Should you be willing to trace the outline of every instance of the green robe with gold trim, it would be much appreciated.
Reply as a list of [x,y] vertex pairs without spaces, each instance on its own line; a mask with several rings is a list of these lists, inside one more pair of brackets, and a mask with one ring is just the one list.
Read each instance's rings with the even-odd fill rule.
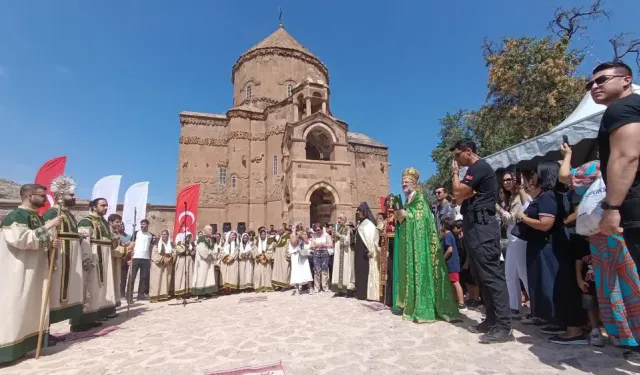
[[[44,227],[45,222],[35,211],[21,206],[15,210],[8,213],[0,225],[0,265],[3,269],[0,273],[0,363],[9,362],[16,360],[28,352],[36,349],[40,322],[40,317],[43,305],[48,273],[48,249],[52,238],[50,234]],[[48,335],[44,334],[43,346],[47,346]]]
[[[49,303],[50,315],[50,324],[81,316],[83,311],[83,286],[82,255],[76,219],[66,207],[60,211],[63,221],[57,230],[51,230],[52,235],[56,231],[61,242],[61,246],[56,255],[56,263],[52,277]],[[58,216],[58,206],[56,205],[45,212],[43,219],[47,222]]]
[[84,304],[83,315],[79,318],[71,320],[72,326],[87,324],[109,317],[115,313],[116,305],[113,279],[113,267],[111,249],[112,245],[111,234],[108,224],[103,218],[95,214],[92,214],[78,222],[78,230],[80,234],[84,234],[88,237],[81,241],[83,256],[84,284]]
[[394,244],[394,269],[393,278],[394,300],[394,309],[403,310],[403,319],[420,323],[441,320],[449,321],[457,319],[459,314],[448,275],[448,271],[437,232],[433,215],[421,192],[414,192],[404,208],[406,212],[406,219],[397,225]]

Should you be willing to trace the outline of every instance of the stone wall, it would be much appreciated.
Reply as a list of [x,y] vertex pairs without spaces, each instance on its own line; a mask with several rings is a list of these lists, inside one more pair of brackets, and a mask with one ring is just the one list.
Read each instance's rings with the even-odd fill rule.
[[[147,214],[146,218],[150,221],[150,231],[155,234],[160,234],[162,230],[166,229],[172,232],[174,223],[175,211],[175,206],[163,205],[157,205],[149,204],[147,207]],[[2,220],[7,213],[15,208],[20,204],[20,200],[12,200],[0,199],[0,220]],[[79,219],[89,214],[89,201],[85,200],[79,200],[72,211],[76,217]],[[117,210],[117,214],[122,214],[122,204],[119,204]],[[198,224],[198,231],[206,224],[203,223],[202,225]]]

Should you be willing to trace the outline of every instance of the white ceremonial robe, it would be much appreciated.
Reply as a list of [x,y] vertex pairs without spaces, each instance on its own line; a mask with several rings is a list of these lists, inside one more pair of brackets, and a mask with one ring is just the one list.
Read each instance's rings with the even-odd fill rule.
[[151,256],[150,271],[150,289],[149,298],[150,302],[164,301],[169,299],[170,284],[172,275],[173,265],[173,260],[172,256],[173,248],[172,244],[168,243],[164,243],[160,240],[158,244],[154,246]]
[[76,326],[99,321],[115,314],[115,291],[113,280],[113,267],[111,249],[112,243],[107,223],[103,218],[92,215],[81,220],[78,224],[80,234],[84,234],[88,237],[80,242],[83,254],[83,262],[85,293],[85,300],[83,314],[80,318],[71,320],[71,325]]
[[[62,209],[63,221],[59,227],[50,231],[53,238],[56,233],[61,242],[61,248],[57,250],[56,263],[52,276],[49,303],[50,314],[49,319],[51,324],[82,316],[83,310],[83,289],[82,256],[81,246],[76,219],[67,209]],[[56,205],[43,214],[43,219],[47,222],[57,217],[58,206]]]
[[176,247],[174,251],[174,297],[184,297],[186,292],[188,298],[192,292],[191,287],[193,283],[194,260],[185,249],[184,245],[180,243]]
[[[3,270],[0,275],[0,363],[10,362],[15,360],[32,350],[36,349],[39,330],[40,318],[43,305],[48,269],[47,249],[52,238],[43,226],[45,221],[35,211],[21,207],[16,210],[12,211],[4,218],[0,227],[0,264]],[[47,334],[43,339],[43,347],[47,345]]]
[[[123,275],[122,274],[122,265],[125,260],[123,259],[127,253],[126,247],[121,245],[120,240],[120,234],[113,234],[118,237],[113,243],[118,245],[112,248],[112,262],[113,276],[114,292],[116,304],[116,308],[120,306],[122,297],[120,288]],[[124,275],[125,279],[128,275]]]
[[336,230],[337,238],[334,243],[334,255],[331,285],[331,290],[336,293],[345,293],[348,291],[355,291],[355,281],[354,264],[355,254],[351,246],[351,230],[347,227]]
[[264,292],[273,291],[272,282],[272,251],[268,249],[267,240],[259,239],[257,245],[254,249],[254,273],[253,278],[254,290],[257,292]]
[[223,280],[223,287],[227,289],[238,289],[239,281],[239,267],[238,263],[239,249],[239,244],[235,241],[230,241],[229,238],[230,231],[227,235],[227,239],[223,248],[222,257],[220,264],[221,273]]
[[[290,285],[294,286],[297,285],[303,285],[313,281],[311,270],[308,259],[308,256],[302,255],[299,246],[293,246],[289,241],[288,252],[291,257],[291,266]],[[302,244],[303,248],[308,252],[310,249],[310,244]]]
[[198,243],[196,249],[196,253],[194,267],[194,280],[192,290],[192,294],[196,296],[201,296],[210,295],[216,293],[218,289],[216,284],[215,269],[214,248],[213,239],[212,239],[202,237],[198,239]]
[[290,260],[287,259],[289,235],[285,234],[279,238],[272,246],[274,246],[272,280],[272,284],[274,288],[287,288],[289,284],[291,269]]
[[[253,277],[254,269],[253,246],[250,240],[245,244],[240,243],[239,248],[238,264],[239,282],[238,289],[241,290],[250,289],[254,288]],[[246,233],[244,236],[249,237]]]
[[360,223],[357,229],[360,236],[371,255],[369,262],[369,271],[367,287],[367,300],[374,301],[380,301],[380,283],[379,260],[380,255],[379,240],[379,232],[376,226],[370,220],[366,219]]

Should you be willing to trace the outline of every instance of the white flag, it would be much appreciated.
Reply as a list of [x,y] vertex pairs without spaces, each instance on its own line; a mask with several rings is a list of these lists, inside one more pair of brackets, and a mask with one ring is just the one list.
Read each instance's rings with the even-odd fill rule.
[[108,218],[112,214],[116,212],[118,201],[119,189],[121,181],[122,175],[109,175],[111,176],[106,176],[101,179],[94,185],[92,193],[91,200],[98,198],[106,198],[108,205],[108,209],[105,218]]
[[135,217],[137,231],[140,227],[140,220],[146,218],[146,210],[148,198],[148,190],[149,182],[138,182],[129,187],[125,194],[123,212],[123,220],[125,227],[125,232],[130,235],[133,235],[134,215]]

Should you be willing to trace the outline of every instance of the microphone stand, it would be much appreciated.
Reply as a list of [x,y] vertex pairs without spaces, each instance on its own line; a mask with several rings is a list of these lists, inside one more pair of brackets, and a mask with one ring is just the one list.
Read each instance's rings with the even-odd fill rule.
[[[182,303],[183,307],[190,303],[200,303],[202,300],[197,300],[187,301],[187,296],[189,288],[189,275],[187,267],[188,267],[187,257],[191,257],[189,250],[192,244],[187,244],[187,225],[186,214],[185,216],[183,226],[183,242],[185,249],[185,259],[184,270],[185,290]],[[184,209],[183,213],[187,211],[187,203],[185,200],[184,205]],[[169,305],[178,305],[181,303],[173,303]]]
[[[132,279],[133,271],[132,273],[133,265],[133,251],[131,254],[131,263],[128,268],[127,275],[127,289],[126,293],[127,303],[127,317],[131,316],[130,315],[130,306],[133,301],[133,283]],[[131,241],[135,241],[136,231],[137,210],[134,206],[133,234],[132,232]],[[125,256],[125,261],[127,261],[126,258]]]

